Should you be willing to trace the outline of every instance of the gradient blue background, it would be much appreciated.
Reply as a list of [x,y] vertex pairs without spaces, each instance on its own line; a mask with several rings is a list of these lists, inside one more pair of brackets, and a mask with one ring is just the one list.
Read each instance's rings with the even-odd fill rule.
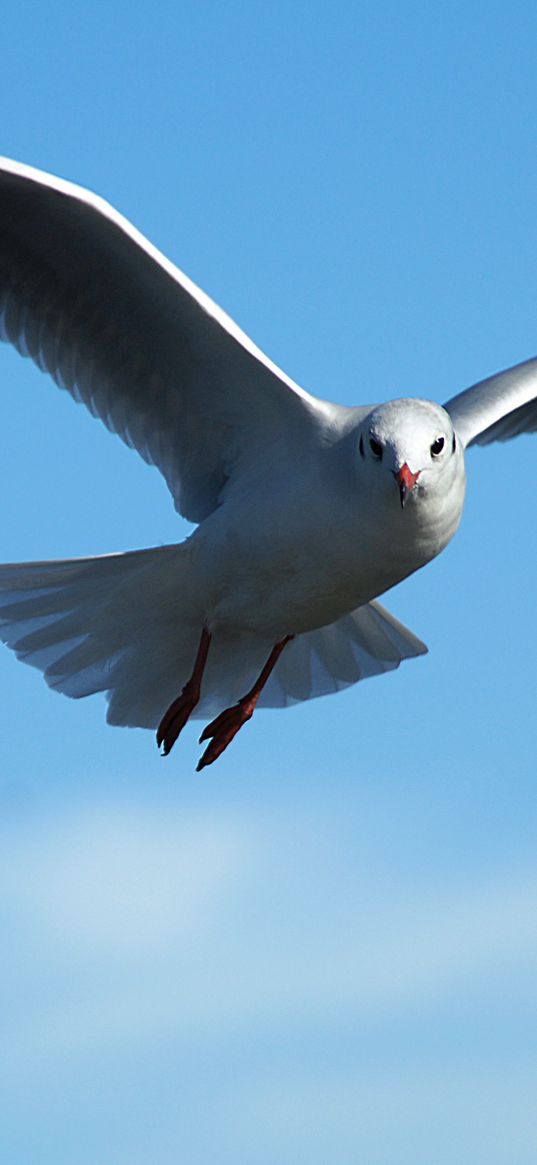
[[[150,733],[107,728],[102,699],[70,702],[48,691],[39,674],[0,652],[0,1013],[0,1156],[11,1165],[177,1165],[296,1165],[477,1165],[534,1165],[537,1155],[536,583],[536,436],[470,453],[468,502],[462,529],[446,554],[387,598],[389,607],[430,645],[430,654],[381,679],[287,712],[259,714],[215,767],[195,776],[198,730],[189,728],[169,760],[160,760]],[[227,310],[285,370],[313,393],[349,404],[414,393],[442,401],[469,383],[537,353],[537,14],[533,3],[183,3],[75,5],[51,1],[4,11],[0,52],[1,152],[89,186],[109,199]],[[185,535],[161,479],[16,353],[0,351],[1,415],[0,504],[1,558],[7,561],[106,552],[176,540]]]

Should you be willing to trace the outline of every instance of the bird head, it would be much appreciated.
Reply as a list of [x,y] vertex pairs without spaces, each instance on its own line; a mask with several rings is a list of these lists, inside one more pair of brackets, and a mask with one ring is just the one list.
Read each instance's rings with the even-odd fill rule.
[[422,499],[434,498],[440,501],[455,491],[460,494],[460,505],[464,496],[464,483],[465,479],[463,450],[455,432],[449,415],[442,407],[433,402],[415,399],[398,399],[376,407],[361,423],[358,438],[359,457],[365,465],[372,488],[393,495],[393,501],[403,509],[418,507]]

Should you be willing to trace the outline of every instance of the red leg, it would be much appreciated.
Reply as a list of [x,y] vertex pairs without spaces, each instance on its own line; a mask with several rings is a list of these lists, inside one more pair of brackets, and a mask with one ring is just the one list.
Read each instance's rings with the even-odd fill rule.
[[294,637],[286,636],[283,640],[276,644],[272,650],[266,663],[250,691],[235,705],[225,710],[205,728],[200,738],[200,743],[210,739],[211,741],[201,758],[197,766],[198,772],[216,760],[226,748],[240,729],[252,716],[262,691],[286,644]]
[[170,706],[160,722],[157,732],[157,746],[162,748],[162,755],[168,755],[196,705],[199,701],[203,674],[211,641],[211,636],[205,625],[202,631],[192,674],[178,697]]

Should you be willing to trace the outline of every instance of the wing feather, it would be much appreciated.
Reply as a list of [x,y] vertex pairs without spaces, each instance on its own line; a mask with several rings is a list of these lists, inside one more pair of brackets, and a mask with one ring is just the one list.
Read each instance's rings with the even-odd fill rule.
[[337,407],[324,404],[302,390],[263,355],[233,321],[105,201],[81,188],[8,159],[0,159],[0,337],[30,358],[145,459],[162,470],[178,508],[189,520],[200,521],[215,508],[228,476],[256,457],[260,448],[276,437],[282,451],[296,446],[296,438],[335,414]]
[[454,426],[465,446],[474,444],[483,445],[499,440],[503,441],[524,433],[534,432],[537,428],[537,358],[533,358],[479,382],[449,400],[444,406],[451,416]]

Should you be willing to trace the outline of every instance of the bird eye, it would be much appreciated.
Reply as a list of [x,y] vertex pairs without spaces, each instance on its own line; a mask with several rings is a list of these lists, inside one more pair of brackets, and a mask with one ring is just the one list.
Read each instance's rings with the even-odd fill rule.
[[445,440],[443,436],[439,436],[432,444],[430,448],[431,456],[435,457],[439,456],[443,449],[444,448]]
[[369,442],[370,448],[374,456],[378,459],[382,459],[383,448],[381,442],[374,437],[370,435]]

